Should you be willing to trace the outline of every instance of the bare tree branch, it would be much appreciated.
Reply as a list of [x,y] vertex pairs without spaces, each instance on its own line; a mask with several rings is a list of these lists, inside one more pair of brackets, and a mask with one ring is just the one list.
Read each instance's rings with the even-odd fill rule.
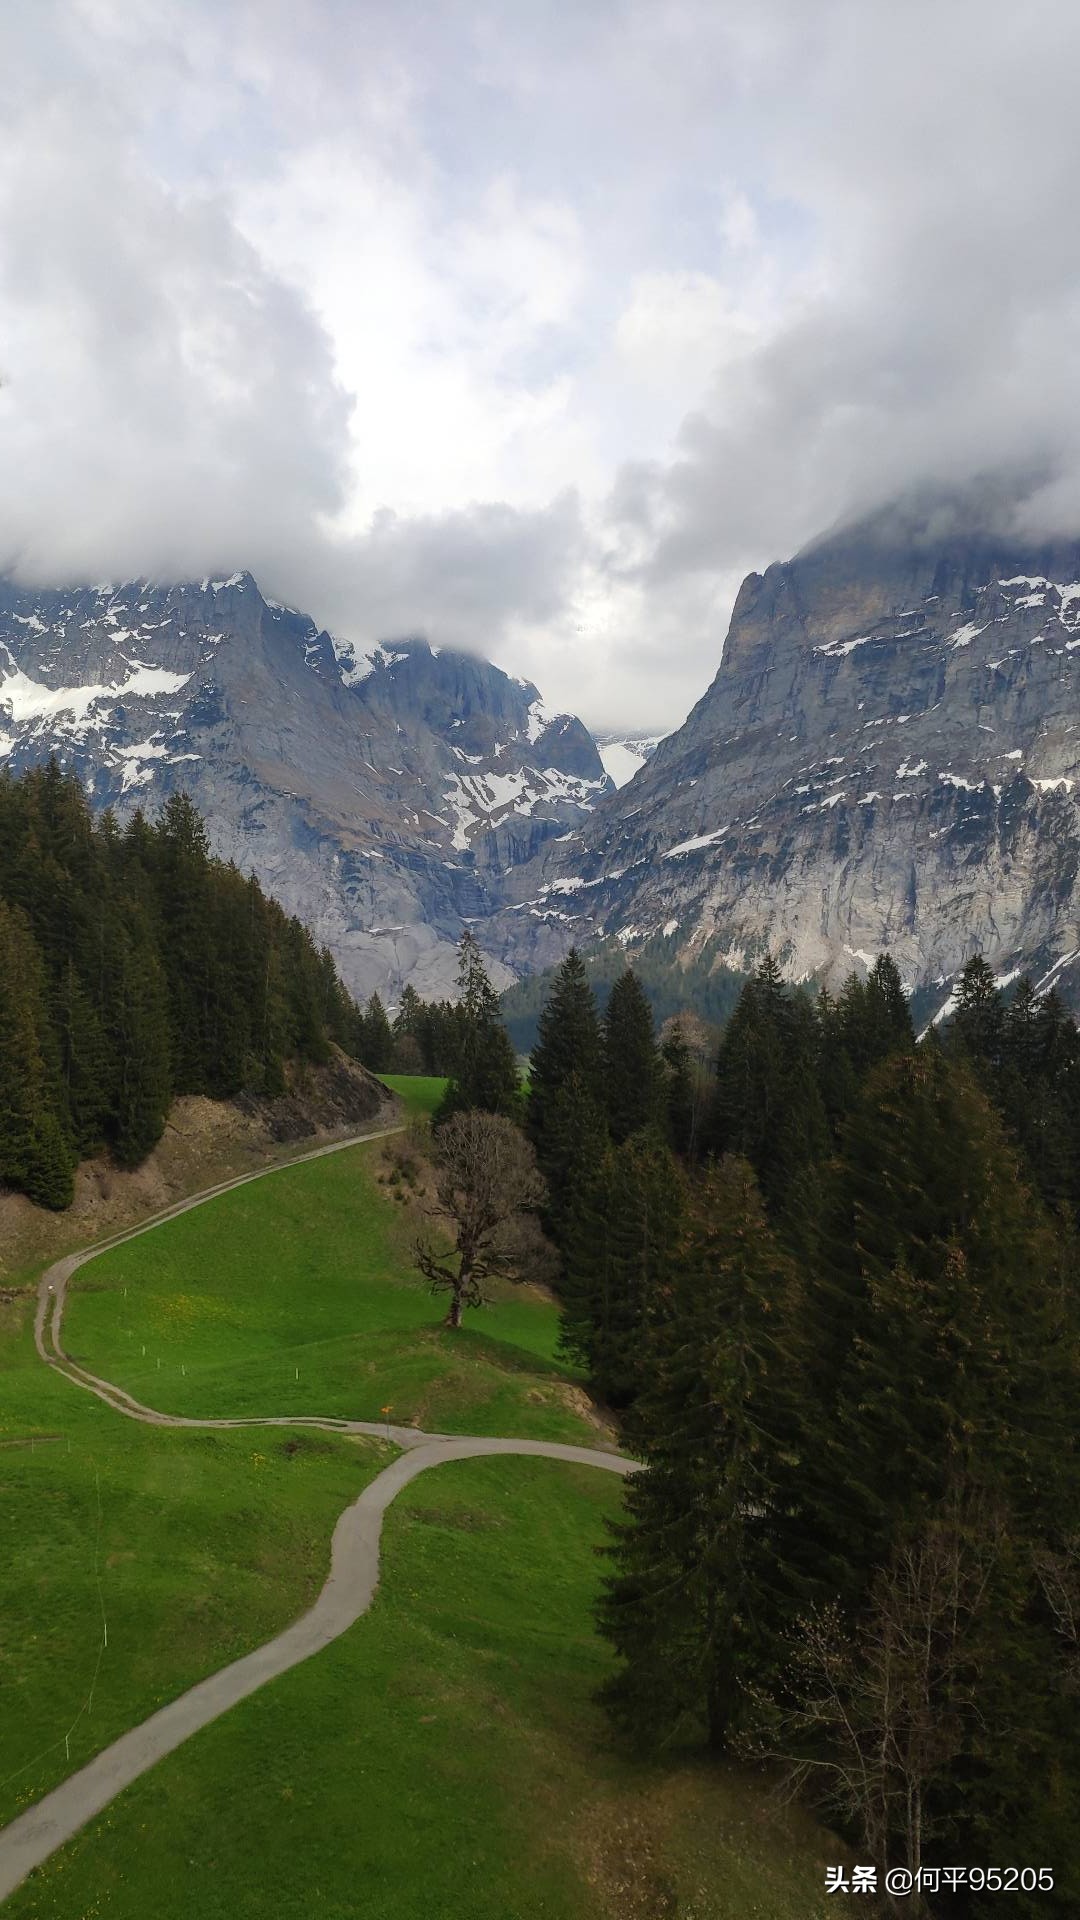
[[434,1291],[450,1291],[451,1298],[445,1324],[459,1328],[463,1309],[485,1303],[487,1283],[496,1278],[518,1279],[528,1274],[547,1247],[533,1217],[546,1192],[531,1146],[519,1129],[503,1116],[467,1110],[454,1115],[436,1134],[433,1157],[438,1207],[428,1212],[450,1223],[455,1237],[453,1251],[447,1252],[425,1237],[416,1241],[414,1262]]

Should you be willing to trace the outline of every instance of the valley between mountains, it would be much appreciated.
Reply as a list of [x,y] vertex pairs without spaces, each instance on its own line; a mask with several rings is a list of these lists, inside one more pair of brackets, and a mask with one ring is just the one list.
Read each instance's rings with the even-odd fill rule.
[[0,588],[0,752],[15,771],[55,753],[87,782],[94,805],[125,818],[183,788],[197,801],[217,852],[250,870],[330,948],[354,992],[396,1001],[407,982],[428,998],[452,990],[455,942],[468,924],[488,955],[497,985],[560,960],[570,944],[617,938],[628,950],[661,935],[680,959],[746,968],[770,948],[789,977],[835,982],[891,950],[907,985],[943,1002],[969,953],[980,950],[1003,981],[1025,971],[1075,1004],[1080,985],[1080,547],[926,529],[925,519],[897,510],[830,536],[743,583],[713,682],[684,723],[664,738],[593,737],[578,717],[548,712],[540,692],[475,656],[401,639],[364,653],[262,595],[249,573],[199,583],[50,590]]

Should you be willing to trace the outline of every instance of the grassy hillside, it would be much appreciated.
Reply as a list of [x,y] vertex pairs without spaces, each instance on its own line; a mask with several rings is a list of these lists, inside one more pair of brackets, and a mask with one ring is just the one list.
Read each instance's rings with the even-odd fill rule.
[[234,1191],[97,1260],[76,1278],[65,1316],[65,1343],[71,1355],[144,1401],[167,1411],[199,1416],[313,1412],[375,1420],[389,1403],[394,1421],[446,1432],[519,1433],[548,1439],[595,1440],[580,1387],[554,1357],[558,1317],[553,1303],[530,1290],[505,1286],[497,1304],[470,1314],[465,1329],[453,1336],[440,1326],[446,1303],[434,1299],[409,1263],[417,1220],[385,1199],[383,1147],[375,1142],[288,1169]]
[[75,1196],[71,1207],[59,1214],[34,1205],[22,1194],[0,1188],[0,1286],[12,1284],[63,1254],[119,1233],[191,1194],[249,1172],[293,1158],[345,1134],[394,1126],[406,1117],[395,1100],[388,1100],[380,1113],[364,1100],[365,1089],[376,1084],[363,1068],[336,1052],[327,1066],[287,1069],[287,1094],[275,1099],[247,1099],[242,1103],[186,1095],[173,1102],[163,1138],[137,1168],[121,1169],[105,1155],[81,1162],[75,1173]]
[[263,1920],[271,1912],[343,1920],[370,1913],[398,1920],[619,1920],[677,1915],[689,1920],[815,1920],[845,1904],[824,1895],[824,1866],[838,1851],[806,1822],[772,1814],[761,1791],[738,1778],[689,1764],[673,1773],[638,1765],[614,1753],[592,1694],[608,1663],[589,1621],[599,1570],[594,1548],[619,1495],[607,1476],[543,1461],[503,1459],[442,1466],[406,1489],[387,1517],[382,1584],[372,1614],[326,1652],[243,1704],[140,1781],[9,1903],[10,1920],[71,1920],[97,1911],[121,1920]]
[[448,1083],[444,1077],[419,1075],[393,1074],[383,1074],[378,1077],[389,1090],[401,1098],[407,1117],[430,1115],[436,1110]]
[[[284,1432],[208,1433],[158,1431],[124,1419],[42,1366],[32,1345],[30,1296],[0,1305],[0,1668],[0,1825],[169,1697],[261,1642],[304,1609],[324,1582],[335,1519],[391,1454],[381,1443]],[[103,1618],[108,1624],[108,1647],[102,1652]]]
[[[324,1653],[245,1702],[139,1781],[10,1899],[10,1920],[263,1919],[271,1913],[451,1920],[812,1920],[845,1904],[824,1896],[824,1867],[840,1850],[808,1822],[776,1813],[760,1783],[689,1760],[671,1769],[639,1764],[617,1750],[593,1696],[611,1657],[591,1627],[605,1521],[617,1511],[620,1485],[610,1476],[549,1461],[502,1458],[441,1466],[407,1487],[387,1515],[381,1583],[373,1611]],[[390,1449],[302,1432],[171,1433],[129,1422],[40,1365],[29,1337],[29,1293],[0,1309],[0,1520],[13,1549],[0,1569],[0,1822],[189,1683],[266,1638],[310,1602],[325,1573],[333,1524]],[[75,1278],[64,1331],[70,1349],[153,1404],[194,1413],[393,1410],[434,1427],[596,1440],[579,1386],[554,1363],[555,1308],[530,1293],[511,1293],[457,1337],[440,1330],[441,1309],[408,1268],[411,1224],[375,1143],[280,1172],[217,1200],[92,1263]]]

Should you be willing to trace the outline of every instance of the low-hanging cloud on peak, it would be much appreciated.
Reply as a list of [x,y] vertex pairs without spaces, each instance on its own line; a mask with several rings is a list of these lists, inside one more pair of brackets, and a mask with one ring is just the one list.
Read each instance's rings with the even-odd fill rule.
[[45,0],[0,22],[9,103],[0,132],[0,562],[35,580],[252,569],[269,589],[361,642],[408,631],[491,653],[597,723],[674,724],[713,674],[739,575],[799,549],[823,529],[930,492],[1025,538],[1066,535],[1080,528],[1080,231],[1073,216],[1080,136],[1072,95],[1080,48],[1080,16],[1067,0],[959,0],[874,9],[856,0],[741,0],[719,11],[702,0],[602,0],[573,14],[534,0],[510,11],[467,0],[410,9],[315,0],[301,17],[281,3]]

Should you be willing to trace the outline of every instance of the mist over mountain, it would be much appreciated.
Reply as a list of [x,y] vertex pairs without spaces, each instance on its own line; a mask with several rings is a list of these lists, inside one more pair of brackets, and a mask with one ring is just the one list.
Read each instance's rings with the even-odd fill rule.
[[809,544],[797,557],[744,580],[716,677],[683,726],[663,741],[630,783],[605,800],[571,838],[546,848],[527,871],[513,874],[520,910],[500,920],[503,953],[519,964],[546,964],[573,941],[614,934],[627,944],[663,932],[688,956],[707,948],[729,965],[744,965],[771,946],[789,976],[837,981],[888,947],[911,989],[948,982],[972,951],[981,951],[1003,979],[1025,970],[1073,995],[1080,989],[1080,566],[1080,540],[1033,541],[975,498],[915,498]]
[[183,786],[205,814],[216,850],[258,878],[332,950],[354,991],[446,993],[462,926],[473,925],[501,983],[554,961],[572,943],[616,935],[627,947],[660,933],[682,954],[744,967],[769,946],[790,976],[836,981],[888,947],[910,988],[946,988],[971,951],[982,951],[1001,978],[1026,970],[1069,991],[1080,942],[1080,539],[1032,540],[1017,528],[1006,489],[989,485],[957,494],[923,492],[813,541],[791,560],[745,578],[713,683],[670,736],[592,735],[573,715],[550,713],[536,688],[477,658],[406,638],[363,653],[263,595],[249,573],[183,584],[32,590],[0,585],[0,750],[16,770],[55,751],[86,780],[96,807],[113,806],[123,819]]

